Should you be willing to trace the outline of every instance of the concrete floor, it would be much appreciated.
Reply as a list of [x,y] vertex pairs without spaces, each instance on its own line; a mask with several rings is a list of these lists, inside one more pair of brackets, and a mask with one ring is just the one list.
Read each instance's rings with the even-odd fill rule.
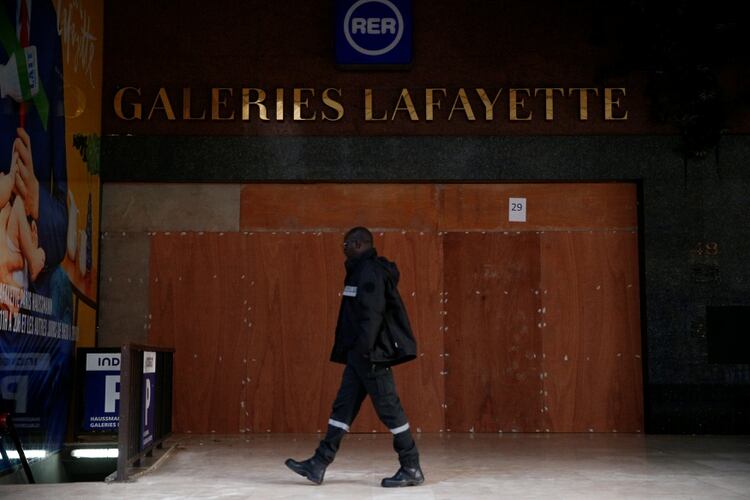
[[0,486],[0,499],[79,498],[228,498],[295,499],[303,498],[352,499],[585,499],[635,498],[652,499],[750,499],[750,436],[651,436],[620,434],[422,434],[417,437],[427,482],[422,486],[388,491],[379,486],[380,479],[395,472],[397,465],[389,435],[352,434],[346,438],[335,463],[329,468],[323,485],[317,486],[288,470],[283,464],[286,457],[307,458],[321,437],[312,435],[179,436],[177,449],[157,468],[131,483],[82,483]]

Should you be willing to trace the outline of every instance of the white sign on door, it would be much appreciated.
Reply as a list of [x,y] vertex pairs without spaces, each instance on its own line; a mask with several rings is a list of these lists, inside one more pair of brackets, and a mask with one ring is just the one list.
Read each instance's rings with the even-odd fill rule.
[[508,210],[509,218],[509,222],[526,222],[526,198],[509,198],[509,212]]

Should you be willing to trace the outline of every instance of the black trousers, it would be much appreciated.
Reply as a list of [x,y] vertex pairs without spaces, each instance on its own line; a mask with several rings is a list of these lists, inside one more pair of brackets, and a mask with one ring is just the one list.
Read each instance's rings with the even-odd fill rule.
[[419,465],[418,450],[411,434],[407,418],[399,400],[391,368],[371,364],[369,360],[354,352],[350,352],[339,390],[334,403],[326,434],[316,451],[316,456],[328,465],[334,460],[341,442],[357,415],[365,397],[369,395],[378,416],[394,436],[393,447],[398,454],[401,465],[411,467]]

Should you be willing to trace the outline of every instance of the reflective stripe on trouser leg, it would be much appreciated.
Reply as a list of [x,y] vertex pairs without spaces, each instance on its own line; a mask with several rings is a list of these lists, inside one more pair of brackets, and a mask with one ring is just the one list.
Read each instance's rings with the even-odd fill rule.
[[[335,420],[331,418],[328,422],[328,425],[342,429],[347,432],[351,429],[350,428],[346,423]],[[407,423],[407,427],[408,429],[408,425]]]
[[407,423],[401,426],[391,429],[390,430],[391,433],[395,435],[403,432],[408,430],[410,427],[408,421]]
[[333,461],[345,434],[349,431],[351,425],[358,413],[362,402],[366,396],[366,391],[359,377],[351,366],[347,366],[342,375],[341,384],[330,415],[326,434],[316,450],[316,454],[324,463],[329,464]]
[[[389,429],[393,436],[393,447],[399,456],[399,461],[402,466],[411,467],[419,466],[419,454],[414,440],[411,434],[409,424],[398,396],[393,375],[390,368],[377,367],[358,367],[361,379],[371,397],[374,407],[379,418]],[[366,368],[367,370],[364,374],[362,368]]]

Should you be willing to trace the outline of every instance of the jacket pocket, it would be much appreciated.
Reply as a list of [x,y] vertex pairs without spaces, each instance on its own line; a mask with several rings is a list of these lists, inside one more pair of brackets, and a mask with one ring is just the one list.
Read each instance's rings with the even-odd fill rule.
[[397,343],[395,343],[391,334],[387,321],[385,321],[383,327],[379,333],[374,346],[373,353],[378,361],[386,361],[391,359],[396,355]]

